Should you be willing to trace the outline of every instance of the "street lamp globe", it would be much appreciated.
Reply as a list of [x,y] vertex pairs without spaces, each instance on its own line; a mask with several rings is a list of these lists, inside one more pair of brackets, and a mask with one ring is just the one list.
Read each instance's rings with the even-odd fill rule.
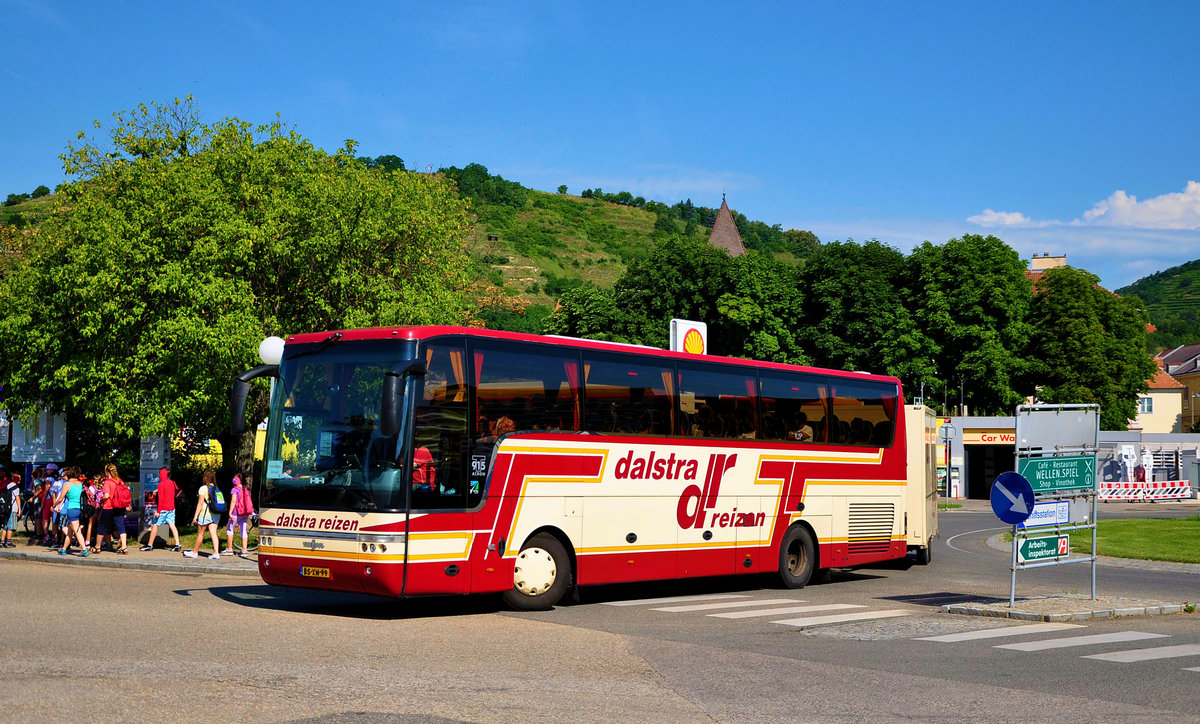
[[264,364],[273,365],[278,365],[281,361],[285,343],[283,339],[277,336],[269,336],[262,341],[258,348],[258,353],[260,358]]

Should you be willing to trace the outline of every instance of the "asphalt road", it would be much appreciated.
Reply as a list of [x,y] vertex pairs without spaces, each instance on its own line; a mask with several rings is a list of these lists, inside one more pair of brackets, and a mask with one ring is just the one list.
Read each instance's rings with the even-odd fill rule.
[[[829,582],[794,591],[772,588],[761,579],[725,579],[584,589],[580,602],[543,613],[509,613],[493,596],[399,601],[271,588],[246,578],[103,569],[0,559],[0,720],[28,722],[62,720],[66,700],[71,718],[146,721],[199,718],[229,721],[687,721],[1200,721],[1200,614],[1085,622],[1080,628],[1035,632],[1008,630],[1015,623],[940,613],[940,603],[1008,596],[1008,556],[984,543],[1001,528],[989,512],[971,510],[946,513],[930,567],[888,566],[834,574]],[[1100,594],[1197,601],[1200,575],[1103,566],[1098,575]],[[1087,592],[1087,565],[1028,571],[1018,579],[1018,595]],[[865,617],[844,623],[779,623],[848,613]],[[1194,516],[1196,508],[1160,506],[1152,514]],[[1174,657],[1126,661],[1160,649]],[[958,634],[965,641],[924,640]]]

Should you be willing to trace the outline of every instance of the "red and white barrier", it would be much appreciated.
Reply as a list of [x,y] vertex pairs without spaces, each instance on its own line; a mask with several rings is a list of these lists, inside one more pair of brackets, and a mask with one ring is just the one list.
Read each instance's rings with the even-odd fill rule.
[[1104,501],[1144,501],[1189,499],[1193,497],[1191,484],[1188,480],[1178,481],[1137,482],[1113,481],[1100,481],[1099,500]]

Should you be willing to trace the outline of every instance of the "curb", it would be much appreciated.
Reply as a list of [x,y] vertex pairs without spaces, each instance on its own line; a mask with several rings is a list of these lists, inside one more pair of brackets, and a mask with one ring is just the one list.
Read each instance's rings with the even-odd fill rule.
[[[1184,605],[1171,603],[1153,603],[1146,605],[1128,605],[1101,607],[1090,610],[1043,612],[1007,608],[1006,604],[968,604],[946,604],[941,608],[945,613],[1048,622],[1061,622],[1180,614],[1184,612]],[[1060,600],[1066,603],[1079,599],[1033,599],[1040,602]]]
[[173,563],[154,561],[129,560],[122,556],[107,555],[85,559],[75,556],[53,556],[7,549],[0,551],[0,559],[31,561],[50,564],[123,569],[173,573],[222,575],[259,578],[257,564],[253,568],[239,567],[227,567],[219,564],[203,562],[191,563]]

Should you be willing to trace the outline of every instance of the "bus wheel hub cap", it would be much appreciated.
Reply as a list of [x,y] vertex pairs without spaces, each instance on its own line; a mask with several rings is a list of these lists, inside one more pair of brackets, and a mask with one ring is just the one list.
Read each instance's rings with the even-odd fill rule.
[[556,567],[552,556],[546,550],[534,547],[521,551],[517,557],[514,575],[514,584],[517,590],[524,594],[533,596],[545,593],[556,580]]

